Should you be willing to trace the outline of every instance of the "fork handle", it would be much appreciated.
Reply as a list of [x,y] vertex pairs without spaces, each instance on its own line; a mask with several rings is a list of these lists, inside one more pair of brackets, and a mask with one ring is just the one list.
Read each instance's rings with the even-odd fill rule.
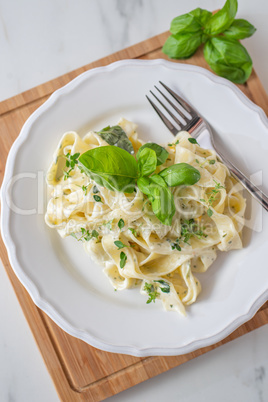
[[240,181],[244,188],[248,190],[251,195],[259,202],[266,211],[268,211],[268,197],[255,185],[237,168],[222,154],[217,150],[216,151],[217,153],[220,158],[223,162],[229,169],[233,176]]

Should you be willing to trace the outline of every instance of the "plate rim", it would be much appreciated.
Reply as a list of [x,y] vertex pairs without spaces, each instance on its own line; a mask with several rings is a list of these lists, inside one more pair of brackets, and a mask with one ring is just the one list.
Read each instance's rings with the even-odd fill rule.
[[94,347],[109,352],[127,354],[139,357],[154,356],[160,355],[165,356],[181,355],[192,352],[197,349],[211,345],[220,341],[226,337],[242,324],[251,319],[268,298],[268,289],[258,296],[245,314],[241,315],[233,320],[229,325],[216,334],[192,341],[185,345],[170,348],[166,347],[146,347],[146,348],[130,345],[116,345],[100,339],[91,334],[87,331],[79,329],[71,324],[57,312],[53,305],[42,298],[36,284],[24,271],[16,255],[16,245],[12,238],[9,225],[11,213],[6,201],[8,196],[8,183],[14,172],[16,155],[20,148],[27,139],[30,133],[33,123],[46,111],[52,107],[60,98],[75,89],[86,80],[95,75],[104,72],[109,72],[122,66],[139,65],[158,65],[177,70],[184,70],[197,72],[205,76],[214,82],[230,88],[243,104],[258,115],[262,123],[268,130],[268,119],[262,109],[248,98],[242,91],[229,81],[199,66],[173,62],[162,59],[146,60],[138,60],[128,59],[114,62],[108,65],[91,69],[86,71],[75,78],[64,86],[53,92],[49,98],[38,108],[29,117],[24,124],[18,136],[14,142],[9,152],[6,164],[3,182],[1,188],[1,233],[8,255],[11,267],[21,283],[26,289],[36,306],[40,308],[46,314],[62,329],[69,334],[84,341]]

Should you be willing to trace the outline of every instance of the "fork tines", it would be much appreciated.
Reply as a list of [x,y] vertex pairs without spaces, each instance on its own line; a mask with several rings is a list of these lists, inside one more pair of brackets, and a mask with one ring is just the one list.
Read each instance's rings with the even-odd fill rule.
[[[173,120],[173,122],[171,121],[167,118],[166,114],[146,95],[146,97],[156,112],[169,130],[175,135],[180,131],[184,130],[187,131],[194,125],[199,118],[197,114],[189,104],[176,93],[163,83],[164,82],[158,81],[164,87],[167,92],[180,106],[180,108],[171,100],[169,96],[165,95],[159,88],[155,86],[156,89],[160,94],[163,99],[163,101],[157,97],[151,90],[150,92],[158,102],[165,111],[170,115]],[[173,109],[173,111],[170,110],[167,105],[170,105]],[[173,124],[174,121],[177,125],[177,127]]]

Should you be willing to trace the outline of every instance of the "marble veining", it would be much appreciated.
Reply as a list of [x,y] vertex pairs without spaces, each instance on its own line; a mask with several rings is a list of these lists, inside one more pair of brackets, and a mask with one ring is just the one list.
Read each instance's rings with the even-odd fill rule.
[[255,368],[255,383],[256,389],[258,394],[259,402],[265,402],[264,397],[264,390],[263,392],[265,377],[266,379],[266,369],[265,367],[261,365],[261,366]]

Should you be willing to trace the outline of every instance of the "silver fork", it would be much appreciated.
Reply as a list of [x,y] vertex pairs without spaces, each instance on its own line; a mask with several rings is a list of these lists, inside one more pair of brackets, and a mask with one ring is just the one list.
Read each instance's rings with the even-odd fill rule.
[[219,151],[214,142],[212,132],[207,122],[182,98],[163,83],[160,80],[159,82],[165,89],[180,105],[191,117],[187,117],[187,113],[181,111],[181,109],[176,106],[159,88],[155,87],[160,94],[177,113],[182,117],[186,124],[183,124],[165,104],[151,91],[150,92],[177,124],[180,128],[175,127],[174,125],[156,105],[146,94],[146,97],[163,122],[172,134],[175,135],[182,131],[187,131],[191,134],[193,138],[198,139],[199,144],[208,149],[214,149],[218,157],[229,169],[231,173],[249,192],[262,206],[268,212],[268,197],[255,185],[231,162]]

